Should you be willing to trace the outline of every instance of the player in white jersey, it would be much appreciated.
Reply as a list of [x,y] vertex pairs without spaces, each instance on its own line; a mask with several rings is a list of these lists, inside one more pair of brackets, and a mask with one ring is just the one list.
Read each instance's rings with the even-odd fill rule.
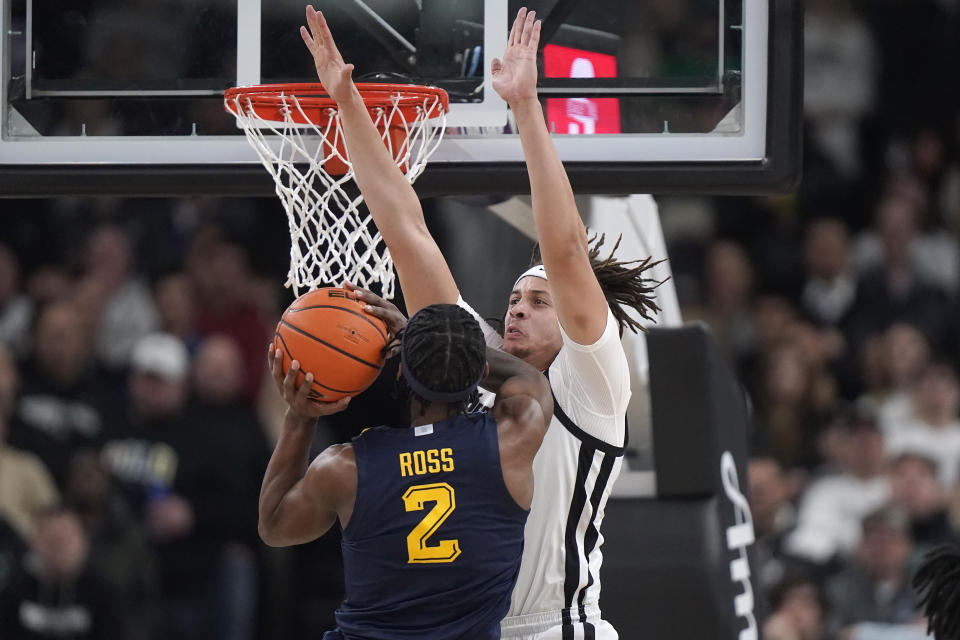
[[[599,608],[600,528],[606,503],[621,465],[626,438],[625,414],[630,394],[628,364],[619,339],[624,327],[640,328],[622,306],[634,307],[645,319],[655,309],[650,281],[642,276],[650,260],[630,264],[599,256],[599,241],[591,247],[564,169],[547,130],[536,91],[536,55],[541,25],[533,13],[521,9],[512,27],[505,55],[492,61],[493,87],[509,104],[517,122],[531,185],[532,204],[543,263],[520,275],[510,294],[502,339],[487,325],[486,339],[548,374],[555,399],[555,417],[534,462],[535,487],[521,568],[508,616],[502,623],[502,637],[535,640],[587,638],[616,639],[616,631],[602,619]],[[393,258],[409,312],[440,301],[467,307],[440,251],[426,227],[419,200],[388,154],[349,76],[353,67],[342,60],[322,15],[307,7],[308,30],[301,27],[301,34],[313,56],[320,81],[337,102],[347,150],[358,185]]]

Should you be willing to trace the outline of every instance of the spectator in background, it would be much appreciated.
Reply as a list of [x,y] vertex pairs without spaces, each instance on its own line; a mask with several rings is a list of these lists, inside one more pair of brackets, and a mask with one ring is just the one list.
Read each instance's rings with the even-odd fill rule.
[[78,287],[80,299],[94,318],[97,326],[96,354],[101,364],[109,371],[120,371],[126,366],[131,349],[138,339],[156,329],[158,320],[149,287],[133,270],[130,240],[120,228],[110,225],[104,225],[94,230],[87,241],[84,259],[84,272]]
[[32,534],[34,513],[55,504],[58,500],[58,495],[51,476],[40,460],[33,454],[7,446],[6,441],[7,426],[14,409],[18,384],[17,375],[11,352],[0,342],[0,517],[25,541]]
[[0,344],[4,343],[19,357],[26,355],[29,344],[30,325],[33,312],[33,302],[20,290],[20,265],[17,257],[8,246],[0,244]]
[[803,311],[816,323],[832,327],[838,327],[852,306],[856,291],[856,281],[849,266],[849,239],[846,225],[837,218],[826,218],[812,222],[807,230],[804,243],[804,257],[806,276],[802,294]]
[[151,549],[129,506],[116,489],[94,450],[78,451],[72,458],[65,493],[65,500],[79,516],[90,541],[89,566],[111,586],[118,599],[116,605],[122,620],[124,640],[147,640],[154,637],[158,622],[154,604],[157,593],[155,562]]
[[921,453],[904,452],[896,456],[892,461],[890,467],[891,501],[893,505],[901,508],[909,515],[912,538],[916,547],[916,554],[921,555],[938,545],[950,542],[960,542],[960,532],[954,530],[950,523],[947,509],[948,505],[947,494],[941,485],[938,476],[936,461]]
[[250,275],[247,256],[242,246],[222,240],[216,230],[202,230],[196,236],[188,258],[188,272],[194,293],[195,325],[199,336],[223,334],[231,337],[239,347],[243,356],[243,372],[242,399],[252,405],[256,400],[265,371],[262,352],[269,335],[268,329],[259,311],[249,298]]
[[108,585],[87,567],[89,543],[77,514],[69,509],[56,507],[38,515],[35,531],[30,540],[30,552],[24,559],[22,565],[0,594],[0,624],[5,640],[29,640],[70,638],[74,640],[112,640],[122,637],[115,597]]
[[[183,431],[183,412],[188,396],[189,355],[179,339],[168,334],[151,334],[140,339],[131,353],[128,378],[129,402],[112,418],[101,454],[104,466],[117,482],[135,513],[141,516],[151,500],[162,504],[169,496],[171,505],[177,501],[170,494],[178,463],[177,454],[166,441],[172,435]],[[182,513],[185,509],[179,506],[168,510]],[[190,519],[189,514],[184,514],[183,519]]]
[[860,171],[860,122],[872,109],[875,90],[877,60],[876,49],[868,27],[848,3],[831,0],[812,0],[807,3],[804,36],[804,112],[808,122],[810,138],[819,149],[829,157],[835,167],[849,180],[856,178]]
[[255,629],[258,574],[257,508],[260,484],[270,453],[264,432],[252,407],[243,401],[243,355],[234,341],[226,335],[210,335],[202,341],[195,357],[192,374],[192,400],[184,416],[191,439],[183,444],[190,455],[183,454],[184,465],[178,474],[178,484],[196,512],[194,529],[177,552],[207,574],[196,571],[196,581],[212,581],[208,588],[213,606],[209,608],[208,630],[216,630],[217,637],[227,639],[251,638]]
[[787,475],[774,457],[757,456],[750,459],[748,468],[749,480],[748,485],[749,489],[748,496],[756,538],[753,548],[753,574],[757,577],[758,597],[762,610],[767,608],[766,603],[773,589],[787,574],[791,561],[783,551],[783,541],[796,523],[796,513],[791,501],[799,491],[799,483],[796,478]]
[[[904,626],[902,637],[910,633],[908,626],[920,622],[917,597],[910,585],[910,560],[913,549],[907,513],[897,508],[887,506],[867,514],[862,521],[862,534],[853,563],[827,583],[827,593],[839,627],[852,632],[852,627],[865,623]],[[918,630],[923,631],[922,622]]]
[[49,304],[40,311],[34,331],[32,359],[24,367],[20,400],[9,434],[11,444],[36,454],[52,473],[59,487],[63,486],[70,456],[75,449],[86,446],[94,446],[102,435],[104,401],[101,384],[94,367],[90,328],[85,323],[77,305],[62,299]]
[[786,576],[773,587],[770,597],[771,605],[771,614],[763,625],[763,639],[768,640],[827,640],[829,605],[821,584],[811,575],[800,573],[794,573]]
[[833,446],[832,458],[838,467],[835,473],[817,477],[810,484],[800,501],[797,528],[787,537],[785,548],[788,553],[825,568],[838,561],[843,562],[855,552],[860,541],[861,521],[864,516],[886,503],[891,493],[885,471],[884,442],[874,415],[854,408],[844,413],[828,428]]
[[159,279],[154,288],[154,298],[159,318],[159,322],[161,331],[177,336],[186,346],[191,353],[195,352],[200,340],[195,326],[194,313],[194,296],[189,279],[184,273],[171,273]]
[[948,364],[933,364],[927,368],[921,376],[912,395],[912,412],[909,418],[887,424],[888,450],[893,454],[909,451],[922,454],[936,461],[938,465],[940,480],[945,490],[953,488],[957,483],[960,472],[960,388],[957,375]]
[[888,197],[878,205],[876,225],[882,257],[880,265],[866,267],[859,279],[856,297],[843,332],[857,349],[867,335],[884,330],[895,322],[902,321],[915,326],[935,345],[944,338],[948,307],[946,295],[942,289],[930,283],[917,268],[912,252],[917,232],[917,212],[914,206],[902,198]]
[[762,386],[755,401],[757,406],[755,417],[756,445],[761,449],[767,451],[785,467],[800,466],[812,470],[821,460],[816,444],[825,417],[823,404],[815,397],[815,379],[810,360],[799,345],[789,340],[785,340],[767,355],[763,364]]
[[863,353],[864,358],[862,374],[868,382],[868,392],[857,401],[872,408],[876,413],[884,434],[890,434],[896,426],[911,419],[913,414],[912,394],[921,375],[930,363],[930,347],[923,334],[908,324],[896,323],[880,334],[864,343],[863,347],[873,351]]
[[18,568],[27,549],[24,539],[12,527],[0,513],[0,593],[2,593],[5,587]]
[[739,364],[753,353],[755,346],[755,338],[753,324],[749,314],[749,302],[753,285],[753,272],[748,257],[740,245],[729,241],[717,240],[709,246],[704,270],[705,284],[703,319],[707,321],[719,343],[735,363]]

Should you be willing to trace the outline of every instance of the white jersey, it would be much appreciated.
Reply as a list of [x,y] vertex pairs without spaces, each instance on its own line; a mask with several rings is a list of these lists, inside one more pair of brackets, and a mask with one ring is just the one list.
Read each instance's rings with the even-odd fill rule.
[[[573,342],[561,328],[563,346],[547,372],[556,403],[553,419],[534,461],[535,488],[530,513],[525,528],[525,543],[522,562],[507,618],[502,623],[502,638],[530,637],[554,627],[566,627],[563,637],[580,628],[577,637],[591,636],[592,627],[609,627],[601,619],[598,603],[600,592],[599,572],[602,561],[600,529],[607,501],[621,469],[626,438],[625,416],[631,392],[628,362],[620,341],[617,322],[609,310],[604,334],[592,345],[584,346]],[[484,326],[488,344],[499,347],[503,344],[498,334]],[[473,312],[462,300],[457,303]]]

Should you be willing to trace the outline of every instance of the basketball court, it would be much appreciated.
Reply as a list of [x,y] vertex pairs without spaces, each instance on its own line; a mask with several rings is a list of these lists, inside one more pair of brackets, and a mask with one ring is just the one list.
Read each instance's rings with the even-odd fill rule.
[[[305,289],[357,276],[356,263],[373,264],[364,277],[379,290],[392,295],[389,262],[351,183],[317,169],[317,156],[336,155],[329,143],[337,128],[295,126],[284,135],[243,119],[248,97],[227,92],[234,86],[315,82],[315,72],[298,33],[304,2],[251,0],[93,1],[68,8],[41,0],[0,0],[3,47],[0,53],[0,195],[8,197],[209,195],[235,197],[279,195],[291,228],[302,227],[303,210],[329,217],[329,225],[293,238],[294,253],[345,256],[337,269],[290,278]],[[799,0],[703,0],[639,2],[558,0],[526,3],[543,20],[538,89],[551,131],[588,225],[614,238],[622,233],[624,258],[666,257],[656,203],[646,193],[772,193],[790,190],[800,179],[802,6]],[[635,377],[627,463],[605,523],[604,610],[625,638],[757,638],[748,555],[753,530],[745,500],[747,409],[739,386],[705,329],[682,325],[671,282],[660,288],[661,324],[646,337],[624,339]],[[431,108],[397,140],[432,229],[466,298],[485,316],[502,315],[502,291],[525,264],[533,234],[527,183],[520,143],[510,111],[490,86],[489,61],[504,50],[509,25],[521,4],[513,0],[323,0],[313,5],[324,12],[357,82],[442,88],[446,118]],[[488,278],[472,277],[479,262],[489,265]],[[344,210],[353,228],[341,233]],[[668,278],[668,262],[654,276]]]

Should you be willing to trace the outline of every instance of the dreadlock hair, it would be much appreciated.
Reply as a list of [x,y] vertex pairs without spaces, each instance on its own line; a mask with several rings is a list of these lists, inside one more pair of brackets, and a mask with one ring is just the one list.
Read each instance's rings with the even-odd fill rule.
[[960,640],[960,546],[943,545],[926,554],[923,561],[913,577],[912,585],[921,597],[919,604],[924,608],[924,613],[928,620],[928,633],[932,632],[936,640]]
[[[402,340],[410,373],[421,383],[431,390],[441,392],[454,392],[463,390],[477,382],[486,364],[486,347],[484,337],[477,320],[461,307],[451,304],[434,304],[420,310],[413,316],[405,327]],[[470,403],[476,400],[477,391],[468,398],[454,405],[458,413],[462,413]],[[432,403],[414,392],[402,381],[410,397],[418,400],[422,407]]]
[[[588,238],[588,257],[607,302],[619,326],[619,332],[622,337],[625,329],[629,329],[635,333],[645,331],[644,327],[627,313],[625,307],[632,308],[644,319],[653,321],[652,314],[661,311],[654,298],[653,291],[664,282],[645,277],[644,273],[664,260],[653,261],[652,256],[641,260],[619,261],[613,257],[622,239],[622,233],[617,239],[612,249],[606,257],[600,258],[600,250],[605,240],[605,234],[594,234]],[[534,247],[530,267],[542,263],[539,242]]]

